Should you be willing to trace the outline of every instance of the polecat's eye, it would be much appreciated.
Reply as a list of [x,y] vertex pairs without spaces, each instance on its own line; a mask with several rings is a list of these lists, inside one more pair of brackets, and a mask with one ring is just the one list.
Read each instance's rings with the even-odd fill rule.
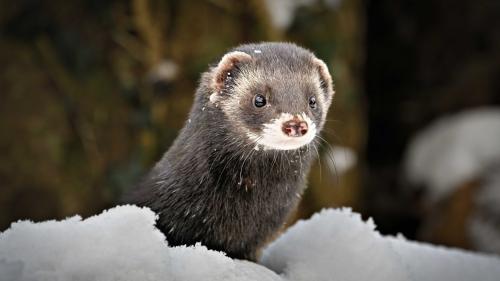
[[257,94],[256,96],[255,94],[254,101],[254,105],[259,108],[264,106],[265,104],[266,106],[266,99],[263,95]]
[[315,109],[317,107],[316,98],[314,97],[310,97],[309,100],[309,106],[313,109]]

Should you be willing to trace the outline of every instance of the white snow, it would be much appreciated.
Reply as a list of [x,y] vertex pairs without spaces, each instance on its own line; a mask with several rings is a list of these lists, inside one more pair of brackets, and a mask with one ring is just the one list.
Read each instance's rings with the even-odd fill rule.
[[341,146],[336,146],[333,148],[329,148],[325,153],[323,157],[323,161],[326,161],[329,167],[329,171],[334,171],[339,177],[345,173],[355,166],[357,162],[357,157],[356,152],[352,149],[347,147]]
[[347,209],[337,210],[325,210],[313,216],[310,220],[298,222],[264,250],[261,265],[250,262],[230,259],[222,253],[209,250],[200,245],[189,247],[168,247],[163,235],[154,227],[156,216],[150,209],[131,206],[120,206],[84,220],[77,216],[61,221],[51,221],[36,223],[25,221],[13,223],[9,229],[0,234],[0,280],[100,280],[250,280],[276,281],[293,280],[359,280],[383,281],[399,280],[454,280],[500,280],[500,261],[498,257],[470,253],[406,241],[401,238],[384,237],[375,231],[375,225],[371,220],[364,222],[359,215]]
[[170,81],[174,80],[177,76],[179,72],[179,67],[176,63],[171,60],[163,60],[152,69],[148,75],[148,78],[154,82],[159,81]]
[[481,187],[477,192],[474,202],[476,207],[474,212],[469,219],[467,226],[468,235],[475,249],[485,252],[488,252],[500,254],[500,162],[494,168],[485,173],[481,180],[482,180]]
[[301,221],[288,230],[285,234],[267,248],[262,257],[262,263],[277,272],[281,273],[289,280],[341,280],[345,281],[354,280],[408,280],[408,275],[406,269],[384,239],[376,232],[374,223],[370,220],[364,224],[358,214],[353,214],[347,209],[341,210],[327,210],[315,215],[308,221]]
[[474,249],[486,252],[500,253],[500,108],[481,108],[439,119],[417,135],[409,147],[406,162],[406,173],[408,178],[413,184],[424,184],[428,203],[435,204],[469,181],[475,181],[480,183],[480,188],[476,189],[475,193],[473,213],[467,218],[466,232]]
[[[318,0],[266,0],[265,3],[270,16],[271,21],[274,26],[279,29],[285,29],[289,27],[292,23],[294,19],[296,10],[300,7],[305,6],[310,6],[318,3]],[[337,9],[340,5],[342,1],[340,0],[327,0],[323,2],[325,2],[330,9]]]
[[216,251],[210,251],[199,245],[192,247],[168,247],[164,236],[155,226],[156,215],[148,209],[131,206],[120,206],[93,217],[83,220],[78,216],[61,221],[50,221],[39,223],[24,221],[15,223],[6,231],[0,234],[0,280],[5,281],[24,280],[28,281],[37,280],[43,281],[90,280],[102,281],[113,280],[271,280],[280,280],[276,274],[259,266],[258,270],[249,262],[235,261]]
[[500,280],[500,261],[498,257],[468,253],[463,251],[407,241],[403,238],[385,237],[376,232],[374,223],[370,220],[363,222],[359,214],[353,213],[348,209],[340,210],[325,210],[313,216],[310,220],[299,222],[291,228],[280,238],[269,246],[264,253],[262,263],[275,271],[280,272],[289,280],[341,280],[345,281],[356,280],[387,280],[455,280]]
[[[493,164],[500,162],[500,108],[483,108],[465,112],[440,119],[418,134],[410,144],[408,150],[406,160],[406,171],[408,179],[415,184],[423,184],[429,187],[428,191],[429,199],[434,202],[447,195],[462,184],[479,176]],[[496,193],[500,192],[497,187]]]

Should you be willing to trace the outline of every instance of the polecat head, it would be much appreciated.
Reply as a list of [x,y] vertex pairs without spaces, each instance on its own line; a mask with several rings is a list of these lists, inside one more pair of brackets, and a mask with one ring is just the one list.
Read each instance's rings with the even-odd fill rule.
[[316,57],[309,51],[289,43],[260,43],[240,46],[223,56],[219,63],[208,73],[210,81],[209,89],[209,103],[221,109],[234,129],[245,135],[251,141],[267,149],[290,150],[299,148],[311,142],[325,123],[326,115],[334,93],[332,83],[332,79],[324,62]]

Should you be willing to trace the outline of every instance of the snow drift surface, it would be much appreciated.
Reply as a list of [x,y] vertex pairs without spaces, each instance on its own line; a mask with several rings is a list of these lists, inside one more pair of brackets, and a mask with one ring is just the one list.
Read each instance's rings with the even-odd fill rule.
[[10,229],[0,234],[0,281],[23,280],[57,281],[76,280],[97,280],[101,281],[114,280],[194,280],[279,280],[276,274],[262,267],[257,268],[249,262],[235,261],[218,252],[208,250],[202,246],[169,248],[164,236],[154,225],[157,217],[150,209],[133,206],[121,206],[106,211],[99,215],[83,220],[78,215],[60,222],[53,221],[34,223],[26,221],[14,223]]
[[500,253],[500,111],[500,107],[490,107],[470,110],[438,119],[420,132],[409,145],[406,158],[406,170],[407,178],[417,187],[424,186],[426,203],[437,204],[468,182],[474,181],[479,182],[479,188],[475,190],[473,200],[474,206],[471,214],[467,219],[466,229],[468,237],[474,248],[482,251]]
[[209,250],[200,245],[189,247],[168,247],[163,234],[153,226],[157,217],[150,209],[131,206],[120,206],[84,220],[77,216],[61,221],[51,221],[36,223],[26,221],[14,223],[11,228],[0,234],[0,280],[104,280],[257,280],[261,281],[296,280],[448,280],[500,280],[500,261],[498,257],[475,254],[411,242],[399,238],[385,237],[376,232],[373,221],[363,222],[359,216],[347,209],[322,211],[307,221],[301,221],[292,227],[265,250],[260,265],[245,261],[233,260],[221,253]]
[[[406,157],[406,171],[408,179],[416,185],[423,184],[429,187],[428,192],[429,200],[435,202],[451,193],[463,183],[478,177],[492,165],[497,165],[500,161],[500,108],[491,107],[471,110],[439,119],[417,135],[409,146]],[[496,194],[499,194],[496,187]]]

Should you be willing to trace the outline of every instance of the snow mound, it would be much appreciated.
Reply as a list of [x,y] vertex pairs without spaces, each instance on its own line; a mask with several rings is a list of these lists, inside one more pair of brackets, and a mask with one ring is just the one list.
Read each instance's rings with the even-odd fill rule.
[[348,209],[335,210],[329,209],[316,214],[309,221],[300,221],[266,249],[261,262],[268,267],[281,274],[289,280],[341,280],[345,281],[366,280],[374,281],[407,280],[455,280],[487,280],[496,281],[500,280],[500,257],[476,254],[459,250],[433,246],[429,244],[410,242],[401,237],[388,237],[380,235],[375,229],[374,223],[370,220],[363,222],[360,215],[352,212]]
[[498,281],[500,274],[500,261],[499,257],[475,254],[406,241],[400,238],[385,237],[376,232],[374,223],[370,220],[364,222],[358,214],[353,213],[348,209],[322,211],[307,221],[300,221],[264,250],[261,265],[250,262],[230,259],[222,253],[209,250],[200,245],[189,247],[169,247],[162,233],[153,226],[157,217],[150,209],[133,206],[120,206],[84,220],[77,216],[61,221],[50,221],[39,223],[25,221],[13,223],[11,228],[0,234],[0,281],[25,280],[174,280],[251,280],[268,281],[301,280],[359,280],[399,280],[493,280]]
[[329,209],[316,214],[309,221],[300,221],[292,227],[276,241],[267,248],[262,257],[262,263],[275,271],[281,273],[289,280],[341,280],[345,281],[354,280],[410,280],[406,269],[385,239],[376,232],[374,223],[370,220],[366,223],[362,221],[360,215],[351,213],[350,209],[335,210]]
[[61,221],[50,221],[39,223],[24,221],[12,224],[11,228],[0,234],[0,280],[5,281],[24,280],[28,281],[79,280],[97,280],[101,281],[114,280],[194,280],[281,280],[278,276],[269,270],[251,263],[233,260],[219,252],[208,250],[199,244],[193,247],[168,247],[163,234],[154,226],[157,217],[150,209],[133,206],[120,206],[84,220],[77,216]]
[[498,164],[500,160],[500,108],[483,108],[463,112],[452,116],[441,118],[418,134],[410,144],[408,150],[406,160],[406,171],[408,179],[415,184],[423,184],[429,187],[428,192],[430,200],[435,202],[449,194],[461,184],[478,177],[493,164]]

